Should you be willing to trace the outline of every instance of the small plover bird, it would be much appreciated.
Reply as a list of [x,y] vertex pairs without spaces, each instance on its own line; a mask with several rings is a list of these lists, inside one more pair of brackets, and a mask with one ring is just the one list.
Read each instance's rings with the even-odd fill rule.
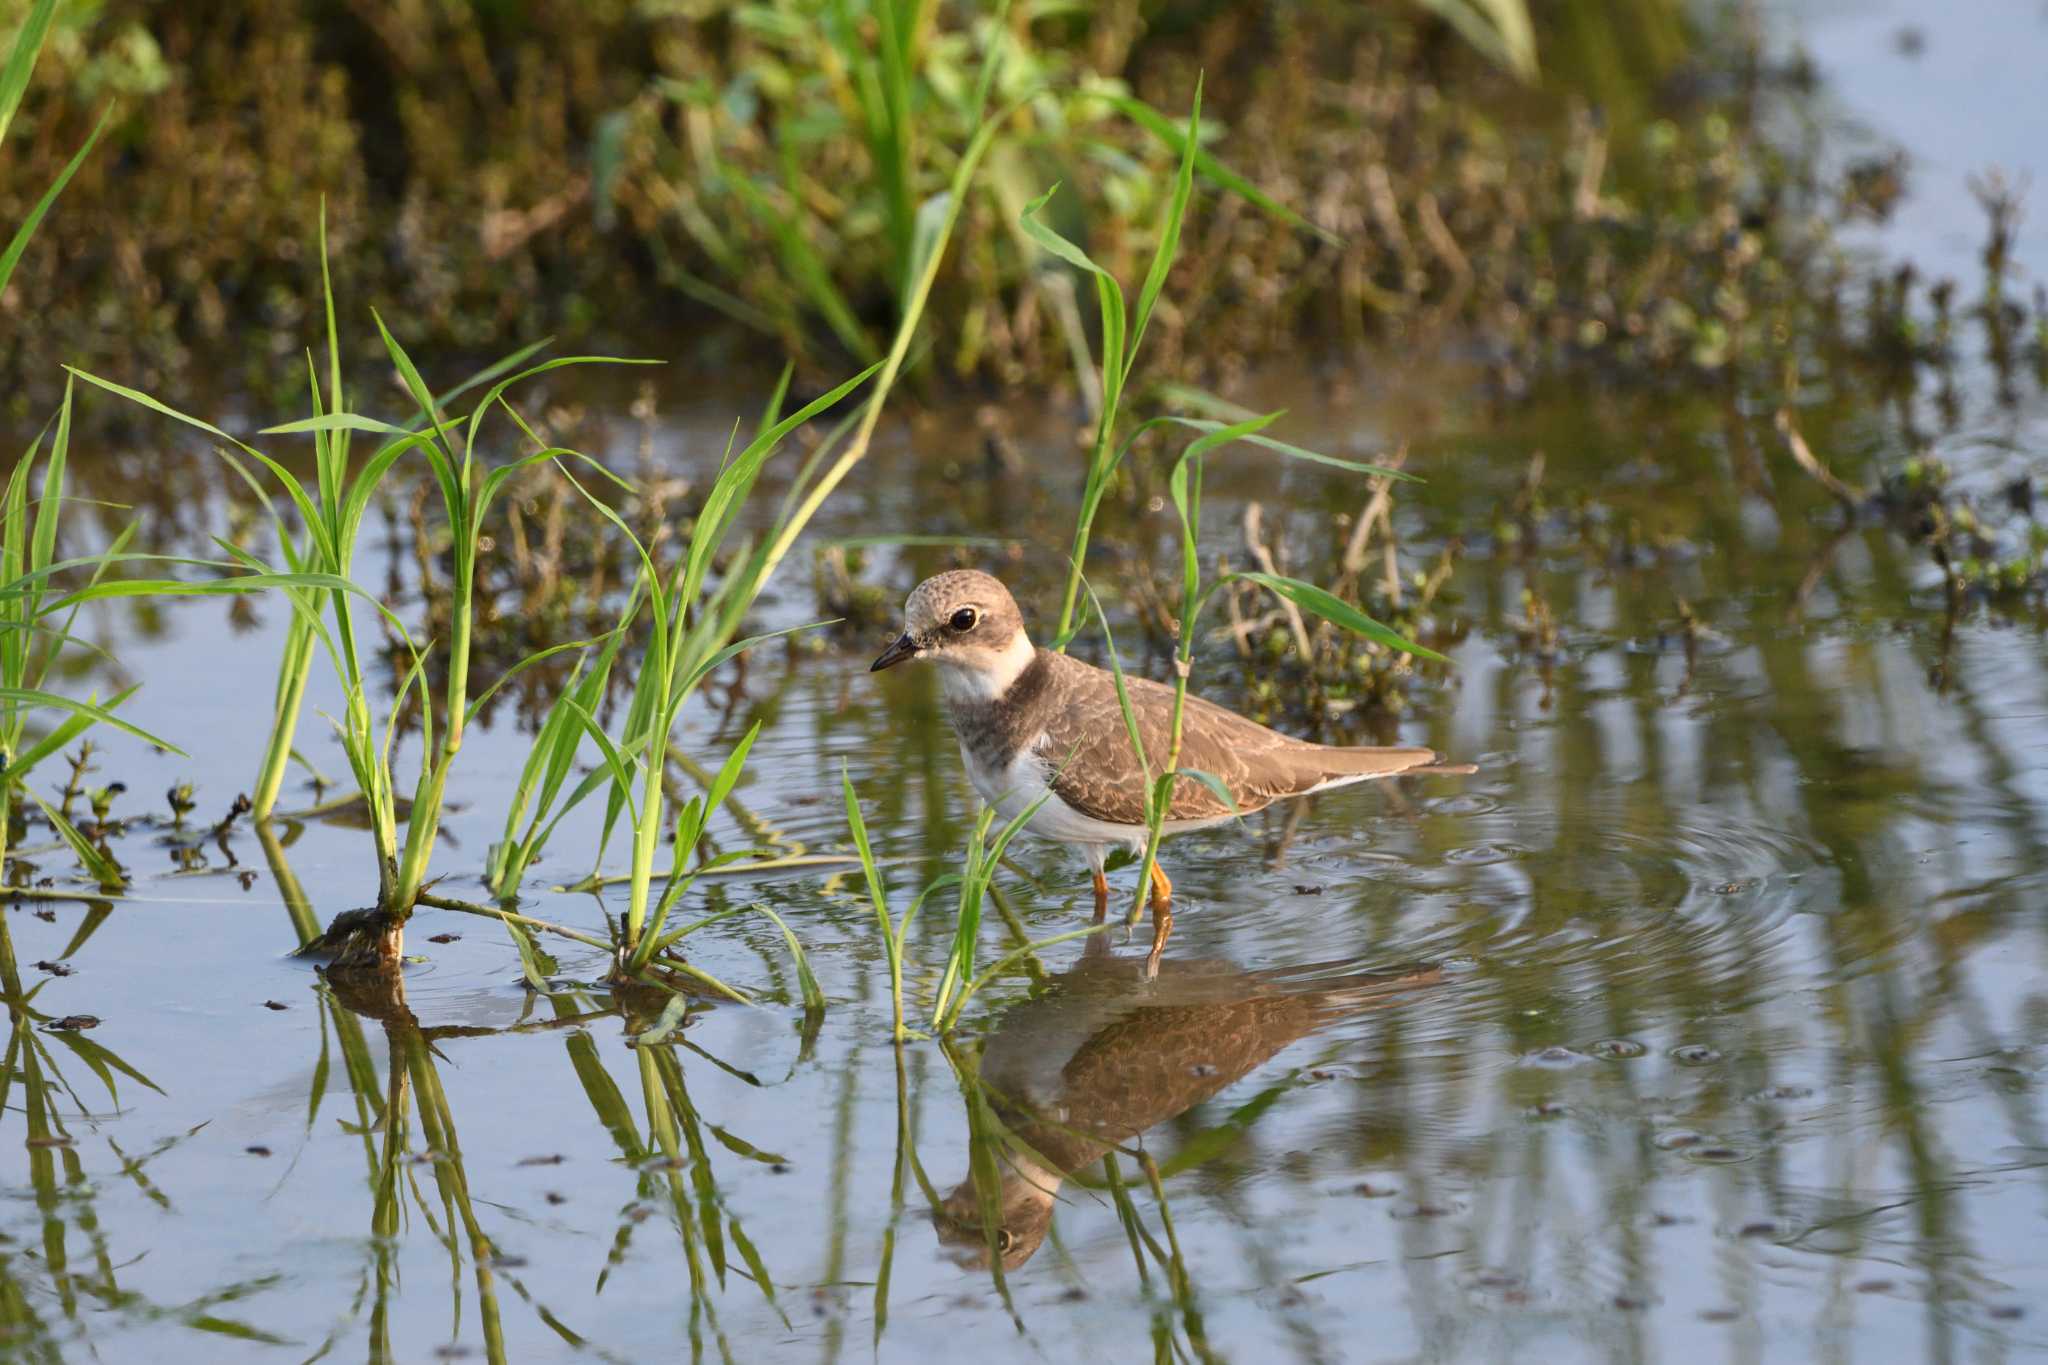
[[[974,790],[1006,821],[1045,797],[1025,831],[1081,850],[1093,872],[1096,922],[1102,922],[1109,904],[1104,859],[1117,846],[1142,854],[1146,843],[1145,770],[1130,740],[1112,672],[1032,645],[1012,594],[995,578],[979,571],[953,571],[925,579],[906,600],[904,631],[871,665],[872,672],[915,659],[936,663],[950,719]],[[1361,781],[1401,775],[1470,773],[1472,765],[1443,765],[1428,747],[1331,747],[1289,737],[1191,694],[1185,701],[1180,768],[1162,834],[1211,827],[1279,801]],[[1157,768],[1168,754],[1174,689],[1147,679],[1125,679],[1147,760]],[[1147,966],[1155,972],[1172,925],[1171,883],[1155,861],[1150,869],[1154,938]],[[1213,775],[1230,795],[1227,803],[1206,783],[1184,774],[1191,769]]]

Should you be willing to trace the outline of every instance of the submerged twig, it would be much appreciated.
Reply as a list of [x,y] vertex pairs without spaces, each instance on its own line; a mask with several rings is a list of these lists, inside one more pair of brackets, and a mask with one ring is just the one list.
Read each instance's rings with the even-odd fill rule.
[[422,890],[416,898],[419,905],[505,920],[560,936],[611,953],[614,945],[603,939],[544,920],[492,906],[442,896]]
[[1786,441],[1791,455],[1800,468],[1817,481],[1848,510],[1853,511],[1866,500],[1866,494],[1833,474],[1812,451],[1795,425],[1789,408],[1779,408],[1775,418],[1775,425]]

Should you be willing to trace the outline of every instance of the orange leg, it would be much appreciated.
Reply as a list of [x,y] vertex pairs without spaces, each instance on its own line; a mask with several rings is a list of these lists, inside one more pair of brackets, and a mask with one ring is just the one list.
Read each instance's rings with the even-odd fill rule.
[[1103,872],[1098,867],[1093,873],[1094,905],[1094,922],[1098,924],[1105,922],[1109,900],[1109,886]]
[[1155,860],[1150,867],[1151,889],[1150,901],[1154,923],[1154,934],[1152,947],[1147,959],[1147,977],[1156,977],[1166,942],[1171,932],[1173,921],[1171,906],[1171,883]]
[[1172,885],[1156,860],[1150,864],[1151,904],[1155,911],[1165,909],[1171,905]]

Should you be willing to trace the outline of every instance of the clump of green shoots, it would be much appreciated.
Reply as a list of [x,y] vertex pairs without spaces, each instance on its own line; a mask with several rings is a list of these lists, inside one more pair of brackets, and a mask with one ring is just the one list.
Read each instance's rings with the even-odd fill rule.
[[[751,909],[782,923],[767,906],[741,906],[664,934],[667,918],[702,873],[746,856],[734,851],[691,865],[707,825],[739,779],[754,731],[733,750],[703,796],[690,798],[671,819],[666,779],[669,743],[683,708],[713,670],[757,643],[792,631],[735,638],[774,566],[769,543],[740,545],[723,574],[713,572],[768,458],[792,431],[838,403],[872,376],[871,368],[778,421],[780,389],[754,438],[736,454],[729,448],[680,561],[666,568],[618,514],[564,469],[563,474],[630,543],[642,567],[614,639],[644,621],[647,641],[626,715],[616,739],[596,720],[595,707],[615,648],[609,641],[593,669],[574,678],[544,722],[516,793],[497,870],[499,895],[516,892],[518,877],[564,815],[599,790],[607,791],[607,807],[598,849],[599,861],[622,817],[631,841],[629,888],[615,965],[620,976],[637,976],[687,934],[729,915]],[[586,735],[600,751],[602,765],[563,797],[567,774]],[[656,856],[665,831],[673,834],[672,865],[656,891]],[[799,950],[797,958],[808,1004],[821,1003]]]
[[[168,749],[172,747],[111,714],[136,690],[129,687],[103,705],[66,698],[43,687],[53,666],[68,646],[80,643],[69,633],[81,604],[103,594],[102,575],[123,553],[134,528],[124,530],[102,555],[68,561],[55,559],[58,527],[63,502],[73,396],[68,382],[53,429],[43,429],[16,463],[0,503],[0,880],[4,880],[8,833],[20,796],[36,804],[102,890],[118,890],[126,884],[125,874],[106,852],[83,836],[64,812],[49,805],[28,783],[37,766],[95,724],[106,723]],[[4,142],[56,13],[56,0],[34,0],[0,63],[0,144]],[[4,293],[19,261],[59,195],[92,150],[112,113],[110,109],[12,234],[0,256],[0,293]],[[60,596],[56,579],[78,569],[90,571],[86,587]],[[32,734],[31,716],[52,711],[63,713],[63,721],[46,733]],[[30,491],[45,437],[51,440],[31,521]]]
[[[492,877],[499,896],[515,893],[520,875],[567,811],[602,788],[608,793],[599,860],[622,816],[632,842],[627,902],[615,950],[618,975],[641,974],[685,935],[727,916],[753,910],[783,924],[766,906],[741,906],[668,931],[665,921],[698,875],[742,855],[725,853],[693,868],[689,863],[709,819],[736,781],[751,737],[730,755],[703,799],[686,802],[673,823],[676,853],[658,896],[655,890],[655,861],[662,834],[672,828],[665,776],[669,742],[682,709],[712,670],[753,644],[791,630],[738,639],[739,631],[761,592],[824,502],[867,452],[888,397],[906,362],[970,182],[989,148],[995,128],[1016,108],[985,116],[996,64],[992,58],[980,72],[973,96],[975,132],[957,160],[948,191],[919,206],[897,330],[885,358],[787,417],[779,416],[787,372],[749,443],[727,453],[679,562],[665,569],[618,514],[576,482],[593,507],[629,539],[642,567],[621,631],[645,616],[649,636],[630,704],[616,737],[600,726],[589,702],[602,694],[601,671],[611,666],[603,656],[557,700],[523,775]],[[794,429],[833,408],[872,380],[856,418],[840,423],[807,459],[763,536],[726,547],[767,460]],[[593,741],[604,760],[598,771],[562,795],[581,738]],[[823,999],[787,926],[782,926],[796,960],[808,1008]]]
[[[63,504],[73,396],[68,385],[53,428],[39,434],[16,464],[0,498],[0,867],[4,864],[12,816],[24,798],[40,811],[102,891],[118,891],[127,885],[126,874],[110,855],[75,826],[67,812],[45,800],[29,782],[38,766],[95,725],[105,724],[177,753],[174,747],[113,714],[137,689],[128,687],[101,705],[92,697],[82,702],[48,690],[45,685],[56,662],[73,646],[90,648],[70,631],[84,603],[117,594],[123,585],[104,579],[108,568],[122,560],[134,526],[122,530],[103,554],[65,561],[56,558],[57,532]],[[40,490],[31,516],[29,493],[46,435],[50,449],[42,464]],[[88,582],[66,594],[56,579],[84,570]],[[62,714],[58,724],[39,733],[31,718],[48,711]]]
[[907,939],[928,897],[949,886],[956,887],[955,930],[948,959],[934,999],[929,1023],[940,1034],[955,1028],[967,1000],[1025,955],[1066,940],[1098,932],[1100,925],[1021,946],[977,974],[975,969],[982,905],[989,894],[995,869],[1008,845],[1043,803],[1044,797],[1008,821],[990,842],[995,810],[984,805],[969,840],[962,872],[946,873],[926,884],[899,917],[892,914],[886,884],[876,860],[851,778],[842,771],[842,795],[849,828],[862,868],[866,887],[884,944],[889,969],[893,1037],[897,1042],[929,1036],[906,1026],[903,962]]
[[[323,945],[341,965],[394,964],[402,954],[403,928],[422,892],[438,830],[447,779],[473,715],[496,687],[545,657],[589,642],[569,642],[528,655],[473,698],[469,676],[477,560],[485,515],[510,478],[528,466],[584,456],[534,440],[536,448],[492,468],[479,454],[479,433],[486,415],[500,409],[533,437],[505,395],[518,382],[566,365],[627,362],[584,356],[558,358],[519,368],[539,347],[520,351],[437,399],[407,353],[373,312],[387,357],[419,411],[413,425],[396,425],[351,411],[345,394],[323,214],[320,245],[328,359],[325,392],[310,354],[307,368],[313,416],[267,429],[267,435],[306,434],[313,439],[316,474],[311,488],[272,456],[206,422],[129,388],[80,372],[79,378],[208,433],[270,513],[283,563],[281,568],[223,541],[237,575],[200,582],[129,580],[107,586],[127,594],[184,594],[277,589],[291,605],[295,618],[280,668],[272,730],[257,784],[256,816],[261,820],[273,811],[317,646],[331,660],[346,701],[336,729],[372,829],[378,873],[377,901],[371,912],[336,922]],[[373,495],[401,460],[409,456],[426,460],[452,537],[452,627],[445,645],[445,681],[436,695],[425,666],[427,652],[352,574],[356,542]],[[373,716],[370,682],[356,628],[359,602],[367,602],[393,626],[412,660],[381,730]],[[401,814],[393,753],[400,712],[415,686],[421,694],[422,757],[410,801]],[[295,542],[267,487],[247,461],[261,467],[285,493],[306,529]],[[444,405],[473,386],[486,384],[482,398],[466,416],[444,416]],[[351,465],[351,437],[364,432],[383,441],[361,465]]]

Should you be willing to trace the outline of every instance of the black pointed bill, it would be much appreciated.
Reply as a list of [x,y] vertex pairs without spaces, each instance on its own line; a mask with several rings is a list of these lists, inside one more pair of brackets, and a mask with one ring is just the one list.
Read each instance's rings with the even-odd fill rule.
[[915,657],[918,652],[918,646],[909,634],[901,634],[871,665],[870,672],[879,671],[896,665]]

